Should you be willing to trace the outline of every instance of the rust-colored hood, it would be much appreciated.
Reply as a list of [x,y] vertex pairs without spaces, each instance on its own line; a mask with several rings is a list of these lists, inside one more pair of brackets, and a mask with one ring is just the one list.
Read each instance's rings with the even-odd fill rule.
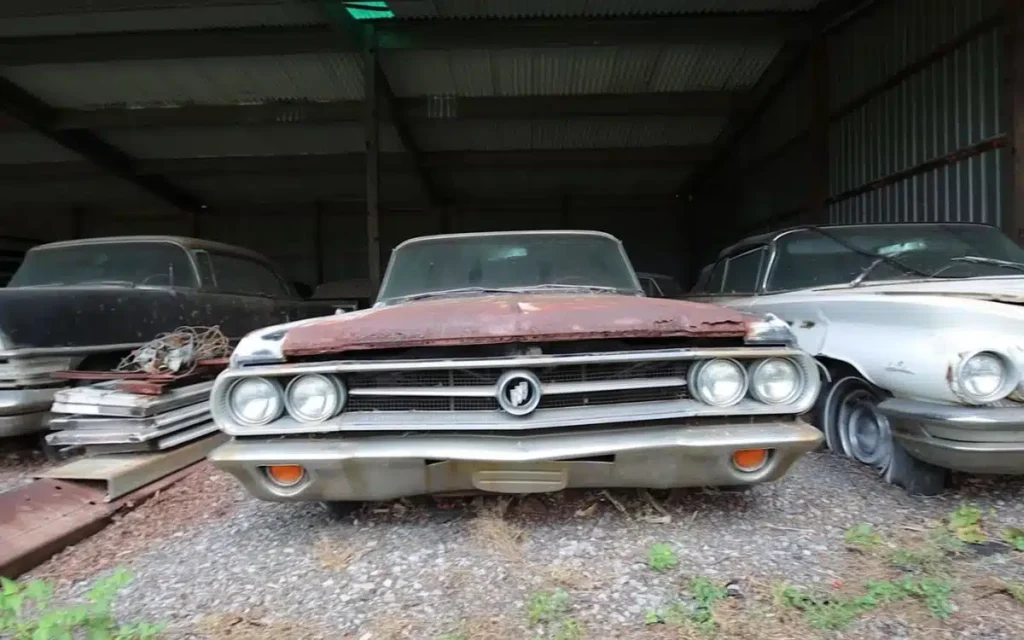
[[425,300],[322,318],[301,323],[287,330],[282,347],[284,356],[308,355],[356,350],[517,342],[541,342],[612,338],[702,337],[743,337],[753,318],[733,309],[688,301],[615,295],[563,295],[522,294]]

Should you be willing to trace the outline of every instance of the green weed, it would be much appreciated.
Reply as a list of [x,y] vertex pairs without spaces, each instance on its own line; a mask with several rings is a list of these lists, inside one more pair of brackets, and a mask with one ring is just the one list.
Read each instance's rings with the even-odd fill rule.
[[645,612],[645,624],[649,625],[658,624],[663,624],[674,627],[691,626],[703,634],[710,635],[717,630],[718,624],[714,617],[714,608],[716,603],[726,598],[727,594],[725,589],[717,586],[707,578],[698,576],[691,579],[689,587],[690,595],[694,602],[690,605],[679,602],[660,610]]
[[882,539],[878,534],[874,532],[873,525],[866,523],[860,523],[846,530],[844,540],[848,545],[865,550],[879,547],[882,543]]
[[83,634],[92,640],[147,640],[155,637],[163,630],[160,626],[148,624],[120,625],[114,619],[111,612],[113,603],[119,593],[131,580],[130,573],[120,568],[112,575],[97,581],[85,595],[85,603],[61,608],[53,603],[53,588],[50,583],[41,581],[22,583],[0,578],[0,637],[7,637],[16,640],[69,640]]
[[987,541],[987,537],[981,527],[981,510],[975,506],[967,505],[961,505],[949,515],[948,530],[956,537],[967,544],[981,544]]
[[1016,551],[1024,552],[1024,530],[1014,527],[1010,527],[1004,530],[1004,538]]
[[660,543],[651,546],[648,551],[648,565],[653,569],[657,571],[663,571],[670,568],[676,567],[678,563],[677,557],[668,544],[664,543]]
[[543,624],[546,632],[545,637],[554,640],[582,640],[585,636],[585,631],[583,626],[577,619],[567,616],[571,602],[571,596],[563,589],[558,589],[552,592],[537,592],[531,595],[527,603],[527,611],[528,619],[531,625]]
[[791,586],[785,586],[776,593],[776,603],[802,611],[809,625],[820,629],[837,630],[845,627],[862,614],[886,605],[912,598],[922,601],[936,618],[946,619],[954,609],[949,597],[952,590],[951,583],[933,578],[915,580],[904,578],[896,581],[868,581],[865,585],[864,593],[853,596],[808,593]]

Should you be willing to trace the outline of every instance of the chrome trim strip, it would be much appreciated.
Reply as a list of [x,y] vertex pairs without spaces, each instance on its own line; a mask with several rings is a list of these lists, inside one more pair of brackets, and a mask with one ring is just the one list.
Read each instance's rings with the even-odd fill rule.
[[329,362],[296,363],[248,366],[229,369],[221,373],[223,377],[296,375],[313,372],[318,373],[367,372],[382,371],[410,371],[450,369],[501,368],[525,368],[596,363],[605,364],[691,360],[705,358],[726,358],[749,359],[773,357],[796,357],[807,356],[802,350],[789,347],[735,347],[731,348],[708,348],[674,349],[578,354],[530,355],[467,359],[377,360],[348,360]]
[[[552,395],[629,390],[656,389],[686,386],[685,377],[664,377],[666,378],[631,379],[585,382],[559,383],[541,384],[542,395]],[[451,397],[456,398],[479,397],[496,397],[497,391],[496,385],[467,386],[405,387],[373,387],[349,389],[349,396],[408,397]]]

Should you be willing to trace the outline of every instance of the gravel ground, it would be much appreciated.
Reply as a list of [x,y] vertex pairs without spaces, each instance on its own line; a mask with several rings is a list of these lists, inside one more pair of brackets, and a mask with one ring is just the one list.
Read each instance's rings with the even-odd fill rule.
[[37,449],[35,440],[30,440],[23,438],[0,438],[0,493],[17,488],[31,482],[33,475],[44,470],[49,464],[42,452]]
[[[197,474],[167,492],[163,502],[149,503],[104,532],[40,568],[35,574],[66,579],[65,593],[75,596],[88,587],[87,577],[105,575],[115,563],[128,567],[135,578],[118,600],[117,615],[128,621],[166,622],[170,638],[444,638],[448,640],[523,638],[891,638],[953,638],[1006,639],[1024,637],[1024,605],[1006,594],[1006,584],[1024,583],[1024,555],[996,545],[947,557],[934,554],[933,532],[948,529],[943,519],[966,502],[982,508],[982,530],[995,541],[1007,525],[1024,526],[1024,479],[960,479],[956,488],[940,498],[913,498],[880,482],[854,463],[823,453],[802,460],[784,480],[742,494],[698,491],[655,496],[672,521],[636,492],[574,492],[506,501],[491,497],[450,502],[443,510],[430,501],[376,505],[355,518],[334,521],[318,504],[270,504],[249,499],[231,480],[211,471]],[[955,609],[947,620],[934,617],[919,597],[863,612],[838,632],[813,628],[814,618],[778,601],[782,583],[828,594],[833,604],[811,610],[820,614],[864,591],[867,578],[890,579],[904,574],[891,561],[895,549],[932,563],[906,574],[919,581],[933,574],[953,590],[948,601]],[[701,576],[732,594],[715,605],[711,632],[699,630],[700,614],[690,580]],[[871,523],[882,539],[857,550],[844,543],[844,532],[858,523]],[[658,572],[649,565],[650,548],[665,543],[669,566]],[[668,624],[644,624],[657,611]],[[530,613],[550,621],[531,624]],[[683,621],[664,612],[683,611]]]

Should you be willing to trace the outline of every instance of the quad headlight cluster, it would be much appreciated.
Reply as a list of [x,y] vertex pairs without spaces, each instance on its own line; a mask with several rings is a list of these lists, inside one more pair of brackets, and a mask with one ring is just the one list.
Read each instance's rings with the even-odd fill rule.
[[954,382],[962,399],[975,404],[984,404],[1001,400],[1012,394],[1015,398],[1024,396],[1024,388],[1016,365],[1007,357],[994,351],[980,351],[963,357],[954,372]]
[[692,396],[707,404],[718,407],[727,407],[737,404],[748,395],[763,403],[771,405],[783,405],[795,401],[806,389],[807,380],[803,371],[795,362],[787,358],[774,357],[757,361],[746,366],[733,359],[716,359],[701,361],[692,367],[689,374],[689,383]]
[[303,423],[323,422],[338,414],[344,407],[347,401],[347,390],[343,383],[336,378],[317,374],[305,374],[293,378],[284,389],[276,380],[258,377],[242,378],[228,390],[227,402],[232,416],[242,425],[261,426],[277,420],[286,411],[296,420]]

